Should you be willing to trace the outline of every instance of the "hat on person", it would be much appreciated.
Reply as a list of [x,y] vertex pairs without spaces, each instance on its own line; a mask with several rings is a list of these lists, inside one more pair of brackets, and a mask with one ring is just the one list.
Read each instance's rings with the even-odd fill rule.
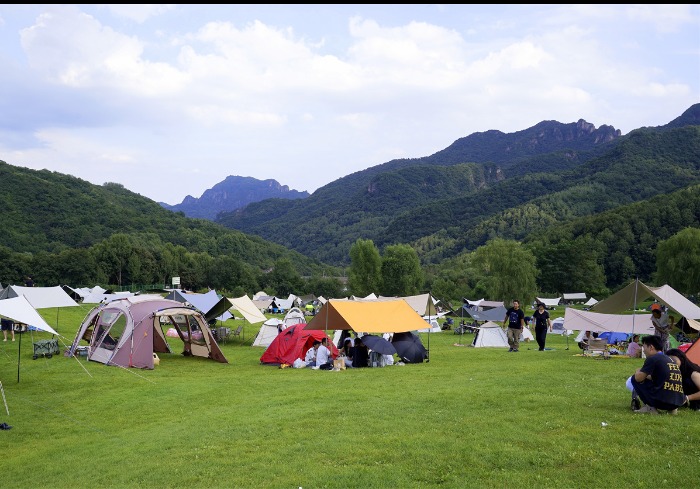
[[661,306],[657,303],[653,303],[651,307],[651,311],[652,311],[656,310],[661,311]]

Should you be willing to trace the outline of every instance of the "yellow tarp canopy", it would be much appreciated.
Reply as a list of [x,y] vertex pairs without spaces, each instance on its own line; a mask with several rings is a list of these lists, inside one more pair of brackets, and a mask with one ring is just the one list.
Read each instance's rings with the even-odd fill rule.
[[309,330],[352,330],[365,333],[392,333],[414,331],[426,328],[426,323],[418,313],[403,299],[376,301],[351,301],[330,299],[304,329]]

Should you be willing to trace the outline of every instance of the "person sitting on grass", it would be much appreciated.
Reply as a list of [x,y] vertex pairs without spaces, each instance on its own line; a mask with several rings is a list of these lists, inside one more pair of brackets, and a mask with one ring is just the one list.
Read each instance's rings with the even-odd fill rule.
[[642,349],[638,342],[639,342],[639,334],[634,334],[629,344],[625,354],[631,358],[641,358]]
[[[658,414],[658,410],[664,410],[672,414],[677,414],[677,409],[687,401],[683,389],[681,370],[674,360],[665,354],[662,349],[662,339],[655,335],[649,335],[642,338],[642,349],[646,357],[644,364],[627,381],[627,387],[632,393],[632,406],[635,413],[641,413]],[[640,406],[640,400],[646,405]]]
[[328,342],[328,338],[326,337],[322,339],[320,346],[319,344],[316,354],[316,368],[323,370],[331,370],[333,367],[331,353],[327,346]]
[[674,348],[667,351],[666,355],[670,357],[679,366],[682,376],[683,389],[686,401],[685,405],[696,411],[700,410],[700,366],[691,361],[682,350]]
[[314,367],[316,364],[316,353],[321,342],[316,339],[313,343],[312,347],[307,350],[305,357],[305,363],[306,367]]
[[360,337],[356,337],[354,340],[353,353],[353,368],[361,368],[369,366],[369,353],[368,348],[362,341]]

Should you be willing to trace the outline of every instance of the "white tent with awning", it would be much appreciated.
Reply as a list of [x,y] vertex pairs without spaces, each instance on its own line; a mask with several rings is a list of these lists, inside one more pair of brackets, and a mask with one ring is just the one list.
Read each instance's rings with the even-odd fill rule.
[[536,301],[539,303],[543,303],[545,306],[550,307],[559,305],[561,298],[557,297],[558,298],[546,298],[536,297]]

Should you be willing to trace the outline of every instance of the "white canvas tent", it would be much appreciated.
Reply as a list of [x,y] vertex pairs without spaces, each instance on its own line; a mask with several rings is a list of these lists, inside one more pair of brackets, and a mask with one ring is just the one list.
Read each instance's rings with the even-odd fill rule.
[[0,300],[0,316],[10,319],[15,322],[26,324],[39,330],[60,336],[58,332],[53,329],[41,316],[36,310],[28,301],[25,296],[19,296]]
[[534,340],[534,337],[532,333],[529,328],[525,327],[522,331],[520,337],[520,341],[529,341]]
[[262,347],[267,348],[278,334],[283,323],[282,319],[276,318],[270,318],[263,323],[251,346],[256,347]]
[[[15,297],[7,298],[0,300],[0,315],[15,322],[26,324],[35,328],[55,335],[60,336],[41,316],[23,295]],[[18,350],[18,360],[17,381],[20,381],[21,340],[23,335],[20,334]]]
[[507,336],[501,325],[491,321],[488,321],[480,326],[477,332],[472,346],[477,347],[509,347]]
[[560,304],[560,302],[561,298],[557,297],[558,298],[546,298],[536,297],[536,301],[539,303],[543,303],[545,306],[550,307],[556,306]]
[[592,297],[583,305],[590,306],[592,306],[596,304],[598,301]]
[[585,293],[564,293],[563,296],[563,300],[568,301],[584,301],[588,298],[587,297]]
[[565,334],[569,335],[573,332],[570,330],[567,331],[564,326],[564,317],[554,318],[551,322],[552,324],[552,330],[548,334],[556,334],[561,335]]
[[253,346],[258,346],[267,348],[278,334],[281,331],[296,324],[301,324],[306,322],[304,314],[299,308],[294,307],[290,309],[282,320],[275,318],[270,319],[265,321],[261,327],[252,345]]
[[654,329],[651,322],[651,314],[639,314],[635,315],[625,314],[606,314],[588,311],[583,311],[568,307],[565,311],[564,324],[567,330],[573,330],[599,332],[616,332],[623,333],[654,334]]
[[57,313],[56,322],[56,329],[58,329],[58,315],[61,307],[69,307],[78,306],[78,303],[69,296],[61,286],[47,287],[28,287],[11,285],[4,289],[0,295],[0,300],[20,296],[24,296],[34,309],[56,308]]
[[238,311],[250,324],[255,324],[266,321],[267,317],[262,313],[254,303],[247,295],[235,298],[227,298],[231,304],[230,310]]
[[136,294],[126,291],[128,292],[118,292],[109,294],[100,292],[91,292],[84,296],[82,300],[82,304],[98,304],[104,302],[109,302],[118,299],[133,296]]
[[61,286],[49,287],[28,287],[11,285],[3,290],[0,299],[4,299],[21,296],[25,296],[27,300],[35,309],[50,308],[54,308],[78,306],[78,304],[65,292]]

